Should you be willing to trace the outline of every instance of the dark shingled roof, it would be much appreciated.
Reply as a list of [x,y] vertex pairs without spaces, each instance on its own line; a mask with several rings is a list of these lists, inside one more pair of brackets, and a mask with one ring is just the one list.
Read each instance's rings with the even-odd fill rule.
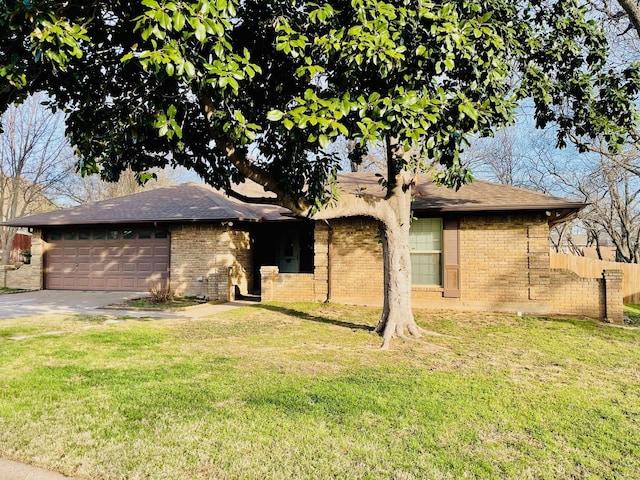
[[[457,190],[435,184],[429,175],[419,175],[417,179],[414,195],[413,211],[448,212],[533,210],[576,208],[581,208],[586,205],[580,202],[576,202],[530,190],[479,180],[475,180]],[[339,175],[339,184],[342,191],[355,193],[364,189],[364,192],[382,196],[384,192],[382,188],[378,183],[378,178],[371,174],[365,172]]]
[[[28,216],[4,223],[13,226],[47,226],[163,222],[175,223],[237,220],[254,222],[292,219],[289,211],[278,206],[244,203],[204,184],[191,183],[157,189],[77,207]],[[549,211],[549,221],[551,225],[565,220],[583,208],[585,204],[528,190],[477,180],[461,187],[458,191],[437,185],[425,174],[417,179],[413,209],[418,214],[469,212]],[[373,173],[350,173],[338,175],[340,191],[353,193],[362,192],[383,196],[384,192]],[[241,193],[248,196],[264,197],[269,195],[257,184],[246,182],[240,186]]]
[[[204,184],[189,183],[151,190],[80,206],[24,217],[4,223],[13,226],[48,226],[138,223],[161,222],[173,223],[234,220],[255,222],[260,221],[269,221],[285,219],[284,215],[291,213],[286,209],[271,205],[260,205],[244,203]],[[243,194],[264,197],[268,195],[256,184],[251,185],[245,184],[243,188]]]
[[[584,203],[553,196],[530,190],[479,180],[464,185],[458,190],[435,184],[429,175],[421,175],[417,177],[412,206],[413,211],[423,216],[438,213],[488,212],[542,211],[549,212],[549,222],[551,226],[569,219],[587,205]],[[378,183],[378,177],[371,173],[364,172],[339,175],[340,190],[349,193],[365,192],[383,197],[384,191]]]

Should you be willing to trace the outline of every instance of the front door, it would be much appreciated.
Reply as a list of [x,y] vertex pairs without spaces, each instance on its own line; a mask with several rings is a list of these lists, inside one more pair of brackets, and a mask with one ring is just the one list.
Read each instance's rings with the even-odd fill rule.
[[280,273],[299,273],[300,269],[300,233],[297,231],[287,231],[282,234],[280,239],[278,251],[278,256],[277,260]]

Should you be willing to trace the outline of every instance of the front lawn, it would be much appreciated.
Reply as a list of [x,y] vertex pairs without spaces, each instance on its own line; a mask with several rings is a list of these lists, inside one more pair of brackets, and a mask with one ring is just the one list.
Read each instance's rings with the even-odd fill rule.
[[393,343],[390,352],[379,351],[380,339],[371,330],[380,312],[372,309],[327,305],[257,305],[198,320],[128,320],[117,322],[73,316],[43,317],[0,321],[0,457],[23,461],[89,479],[303,479],[612,478],[640,478],[640,329],[616,327],[585,321],[454,313],[429,314],[417,312],[418,322],[431,332],[428,345]]
[[631,325],[640,326],[640,305],[636,304],[625,304],[624,309],[624,313],[628,321]]

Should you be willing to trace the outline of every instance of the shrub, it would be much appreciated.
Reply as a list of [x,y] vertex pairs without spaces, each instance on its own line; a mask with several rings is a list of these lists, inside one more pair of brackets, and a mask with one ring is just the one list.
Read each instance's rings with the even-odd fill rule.
[[152,302],[157,303],[166,303],[174,300],[175,294],[171,287],[169,282],[158,282],[156,283],[150,284],[149,289],[150,298]]

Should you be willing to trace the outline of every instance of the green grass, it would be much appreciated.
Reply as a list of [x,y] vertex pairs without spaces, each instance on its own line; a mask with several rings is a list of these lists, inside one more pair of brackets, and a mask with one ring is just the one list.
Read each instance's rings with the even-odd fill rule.
[[[272,305],[242,308],[209,319],[97,322],[86,317],[42,317],[0,321],[0,457],[23,461],[89,479],[145,478],[162,479],[267,479],[380,478],[410,479],[505,478],[640,478],[640,329],[615,327],[587,321],[454,313],[417,313],[419,324],[435,334],[426,336],[427,345],[395,341],[390,352],[379,351],[380,339],[371,330],[380,312],[373,309],[327,305]],[[9,337],[30,335],[20,342]]]
[[5,287],[0,287],[0,295],[3,294],[7,294],[23,292],[25,291],[24,289],[20,289]]
[[626,304],[624,307],[624,312],[625,316],[629,319],[630,324],[636,326],[640,326],[640,305],[636,304]]

